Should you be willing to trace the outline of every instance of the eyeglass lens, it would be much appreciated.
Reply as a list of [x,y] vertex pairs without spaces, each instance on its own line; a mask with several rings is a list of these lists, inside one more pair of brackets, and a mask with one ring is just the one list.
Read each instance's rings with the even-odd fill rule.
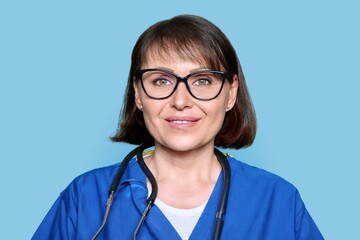
[[[187,81],[187,87],[191,94],[196,98],[205,100],[214,98],[218,95],[222,87],[224,75],[218,72],[211,72],[201,71],[201,72],[192,74],[188,76]],[[144,89],[149,96],[153,98],[165,98],[171,95],[176,87],[178,79],[176,75],[170,73],[157,70],[143,72],[142,79]]]

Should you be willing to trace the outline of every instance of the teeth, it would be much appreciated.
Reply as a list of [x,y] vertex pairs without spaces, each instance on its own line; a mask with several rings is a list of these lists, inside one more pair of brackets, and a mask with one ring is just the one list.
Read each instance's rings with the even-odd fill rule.
[[183,124],[188,123],[191,121],[181,120],[175,120],[170,122],[177,124]]

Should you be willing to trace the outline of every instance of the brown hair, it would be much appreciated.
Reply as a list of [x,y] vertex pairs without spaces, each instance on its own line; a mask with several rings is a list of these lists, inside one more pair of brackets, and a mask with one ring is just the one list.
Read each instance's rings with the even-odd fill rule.
[[148,131],[145,125],[142,113],[136,106],[135,101],[135,94],[133,86],[134,81],[138,81],[135,74],[148,59],[155,56],[164,58],[179,57],[185,60],[189,60],[202,63],[214,70],[220,70],[229,73],[228,81],[232,82],[235,75],[238,76],[239,85],[238,89],[236,102],[233,108],[227,112],[221,129],[215,138],[215,146],[221,147],[238,149],[244,147],[250,146],[255,138],[256,130],[256,119],[254,110],[246,85],[241,66],[235,51],[230,42],[221,30],[209,21],[199,16],[187,15],[181,15],[167,20],[161,21],[153,25],[149,28],[140,36],[133,49],[130,69],[126,93],[124,97],[124,105],[117,133],[110,139],[115,142],[126,142],[132,144],[153,144],[154,140]]

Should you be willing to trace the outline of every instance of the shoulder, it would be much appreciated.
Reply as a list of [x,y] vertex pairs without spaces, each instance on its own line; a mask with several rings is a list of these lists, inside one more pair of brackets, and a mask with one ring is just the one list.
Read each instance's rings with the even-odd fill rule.
[[60,196],[61,200],[68,203],[72,203],[77,205],[77,202],[83,199],[91,197],[95,194],[102,194],[106,196],[111,183],[113,177],[116,173],[119,163],[108,166],[94,169],[81,174],[73,179],[68,185],[61,193]]
[[82,186],[91,185],[95,183],[93,182],[107,182],[111,181],[111,180],[116,173],[117,170],[119,166],[119,163],[99,168],[93,169],[82,174],[76,177],[71,183],[73,185]]
[[[281,177],[260,168],[254,167],[237,160],[230,156],[227,157],[231,170],[231,178],[228,204],[232,210],[227,212],[227,224],[233,229],[237,229],[237,233],[245,236],[249,236],[249,229],[259,229],[259,231],[252,231],[253,237],[250,239],[259,239],[259,233],[268,234],[261,237],[261,239],[323,239],[316,226],[306,209],[298,191],[291,183]],[[247,221],[239,221],[238,218],[245,219]],[[228,233],[232,234],[231,229]],[[281,230],[278,229],[281,225]]]
[[[107,193],[114,178],[115,177],[121,163],[117,163],[111,165],[90,170],[74,178],[68,186],[63,192],[62,195],[65,194],[77,195],[81,194],[88,195],[96,192],[97,194],[104,193],[107,197]],[[130,172],[134,172],[136,168],[137,162],[134,158],[129,163],[125,171],[123,178],[129,178]]]
[[235,185],[239,185],[239,187],[253,189],[259,191],[274,192],[280,192],[290,194],[296,194],[297,190],[294,185],[289,182],[283,178],[275,174],[259,168],[251,166],[236,159],[229,155],[228,154],[227,158],[229,162],[231,170],[231,183]]
[[304,204],[296,187],[281,177],[277,175],[256,167],[251,166],[235,159],[232,157],[228,156],[228,158],[231,170],[231,179],[230,188],[234,201],[242,200],[242,203],[246,206],[251,206],[256,207],[261,206],[265,209],[277,209],[280,211],[290,213],[297,213],[304,208]]

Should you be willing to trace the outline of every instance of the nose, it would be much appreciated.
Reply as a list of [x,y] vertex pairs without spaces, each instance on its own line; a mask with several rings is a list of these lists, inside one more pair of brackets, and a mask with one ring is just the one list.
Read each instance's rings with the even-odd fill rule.
[[181,110],[192,106],[193,100],[192,102],[192,97],[189,92],[184,82],[180,82],[175,91],[171,97],[171,106],[179,110]]

